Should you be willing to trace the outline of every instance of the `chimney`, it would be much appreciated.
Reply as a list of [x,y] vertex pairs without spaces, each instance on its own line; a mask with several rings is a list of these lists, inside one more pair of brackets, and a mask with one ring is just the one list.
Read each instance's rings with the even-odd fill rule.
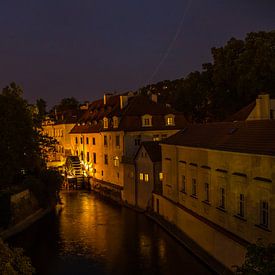
[[270,119],[270,110],[271,108],[270,103],[270,99],[269,94],[260,94],[256,100],[256,119]]
[[120,109],[123,109],[128,103],[128,96],[126,95],[120,95]]
[[156,94],[152,94],[151,96],[151,100],[156,103],[157,103],[158,99],[158,95]]
[[103,102],[104,100],[104,105],[108,104],[107,103],[108,98],[109,98],[113,95],[110,93],[105,93],[104,95]]

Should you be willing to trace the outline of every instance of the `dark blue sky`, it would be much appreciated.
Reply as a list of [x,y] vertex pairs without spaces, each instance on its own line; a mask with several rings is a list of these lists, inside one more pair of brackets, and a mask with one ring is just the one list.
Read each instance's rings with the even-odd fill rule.
[[211,60],[210,48],[214,46],[221,46],[232,37],[243,38],[247,32],[263,30],[268,31],[275,29],[275,0],[127,0],[30,0],[26,1],[18,0],[0,0],[0,89],[14,80],[24,88],[25,97],[32,102],[36,99],[42,97],[51,105],[63,98],[73,96],[81,100],[93,100],[102,96],[104,92],[135,90],[151,82],[156,82],[166,79],[175,79],[184,76],[193,70],[200,69],[202,64]]

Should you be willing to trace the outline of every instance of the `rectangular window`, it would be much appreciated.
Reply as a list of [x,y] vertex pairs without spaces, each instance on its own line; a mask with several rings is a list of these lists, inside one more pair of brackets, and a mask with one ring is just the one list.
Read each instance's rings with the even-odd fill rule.
[[239,197],[239,211],[238,215],[241,217],[244,217],[245,201],[244,194],[240,194]]
[[107,137],[108,136],[104,135],[104,146],[107,146],[108,144]]
[[83,144],[83,137],[80,137],[80,144]]
[[92,144],[95,145],[96,143],[94,136],[92,139]]
[[81,160],[84,160],[84,154],[82,150],[81,153]]
[[144,178],[145,182],[148,182],[149,180],[149,174],[144,174]]
[[143,181],[144,177],[143,173],[140,173],[139,176],[140,181]]
[[225,209],[225,188],[221,187],[223,188],[220,188],[220,203],[219,207]]
[[75,137],[75,144],[78,144],[78,137]]
[[104,164],[107,165],[108,165],[108,155],[106,154],[104,154]]
[[76,156],[78,156],[78,150],[76,150]]
[[89,144],[89,139],[90,138],[86,137],[86,144]]
[[174,125],[174,122],[173,117],[168,117],[167,120],[167,125]]
[[138,139],[135,139],[135,146],[139,146],[140,144],[140,138],[136,138]]
[[181,190],[179,190],[185,193],[186,191],[186,179],[185,175],[182,175],[181,180]]
[[261,201],[260,204],[260,225],[264,226],[264,227],[268,228],[269,224],[269,209],[268,202],[266,201]]
[[193,178],[192,181],[192,196],[197,196],[197,183],[196,179]]
[[86,155],[87,155],[87,162],[91,161],[90,160],[90,156],[88,151]]
[[207,202],[209,202],[209,183],[205,182],[207,183],[204,184],[205,196],[204,200]]
[[163,173],[161,171],[159,174],[159,180],[162,181],[163,181]]
[[144,125],[146,126],[150,126],[150,119],[149,118],[145,118],[144,121]]
[[115,144],[116,142],[116,147],[120,147],[120,137],[118,134],[116,137]]
[[96,163],[96,153],[93,153],[93,163]]
[[160,141],[159,135],[153,135],[153,141]]
[[114,158],[114,166],[117,167],[119,166],[119,157],[117,156],[115,157]]

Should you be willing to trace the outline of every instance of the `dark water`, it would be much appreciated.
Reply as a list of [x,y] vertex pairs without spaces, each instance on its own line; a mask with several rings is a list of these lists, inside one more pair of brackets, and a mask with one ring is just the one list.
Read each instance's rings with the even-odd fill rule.
[[38,274],[128,274],[132,275],[137,274],[211,274],[211,271],[157,225],[152,221],[143,215],[126,208],[114,205],[101,199],[90,193],[75,191],[62,193],[62,199],[64,203],[64,207],[60,213],[51,213],[24,232],[9,240],[10,245],[25,247],[26,253],[30,256]]

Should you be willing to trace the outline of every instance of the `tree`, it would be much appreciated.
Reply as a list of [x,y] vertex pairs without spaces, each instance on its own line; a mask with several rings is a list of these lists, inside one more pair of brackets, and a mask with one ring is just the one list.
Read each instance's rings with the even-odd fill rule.
[[25,257],[24,252],[22,248],[17,248],[11,249],[8,245],[4,244],[2,240],[0,238],[0,274],[5,275],[20,275],[18,274],[27,275],[34,274],[36,270],[32,267],[30,259],[26,256]]
[[39,139],[39,135],[34,126],[32,115],[25,100],[21,97],[22,93],[22,89],[14,83],[3,89],[3,91],[0,95],[0,137],[1,141],[0,146],[0,187],[7,186],[17,181],[19,176],[28,171],[32,171],[39,170],[43,162],[40,154]]
[[275,274],[275,244],[269,244],[266,246],[260,241],[259,240],[256,244],[252,244],[248,246],[244,264],[240,267],[237,267],[236,272],[236,274],[251,275],[256,274],[258,275]]

